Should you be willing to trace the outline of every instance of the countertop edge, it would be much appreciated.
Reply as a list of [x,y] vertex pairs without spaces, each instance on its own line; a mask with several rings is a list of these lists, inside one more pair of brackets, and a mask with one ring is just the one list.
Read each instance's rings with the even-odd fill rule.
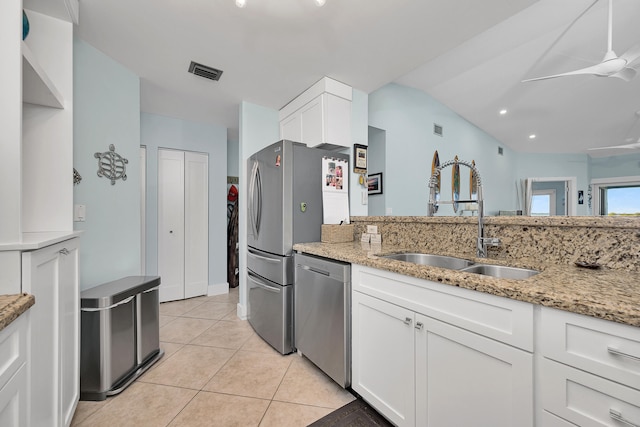
[[35,304],[35,296],[24,293],[22,294],[0,295],[0,331],[4,329]]
[[[454,286],[538,305],[611,321],[640,328],[640,289],[631,285],[636,282],[632,272],[611,270],[593,271],[565,265],[531,266],[525,262],[515,266],[540,269],[541,273],[529,279],[523,280],[500,279],[486,276],[386,259],[377,255],[392,252],[404,252],[399,248],[379,247],[377,251],[365,251],[353,243],[333,244],[314,242],[293,245],[295,251],[379,269],[450,286]],[[484,259],[480,262],[499,264],[498,260]],[[473,260],[473,256],[463,254],[458,256]]]

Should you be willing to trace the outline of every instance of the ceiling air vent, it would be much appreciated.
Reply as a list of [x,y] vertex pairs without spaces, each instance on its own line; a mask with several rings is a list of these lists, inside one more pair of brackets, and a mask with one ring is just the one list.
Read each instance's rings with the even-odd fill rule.
[[440,125],[434,123],[434,134],[439,136],[443,136],[443,127]]
[[213,80],[218,81],[223,71],[191,61],[188,71],[189,72],[202,77]]

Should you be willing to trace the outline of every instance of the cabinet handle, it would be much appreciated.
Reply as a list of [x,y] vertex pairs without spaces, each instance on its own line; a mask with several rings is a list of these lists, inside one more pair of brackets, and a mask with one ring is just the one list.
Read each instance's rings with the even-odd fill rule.
[[407,316],[403,322],[407,325],[410,325],[412,321],[412,319],[408,317]]
[[640,362],[640,357],[625,353],[613,347],[607,347],[607,351],[612,354],[615,355],[628,358],[635,361]]
[[425,325],[421,322],[417,322],[415,326],[415,329],[422,330],[424,326]]
[[613,409],[610,409],[609,412],[611,418],[619,422],[632,427],[640,427],[638,424],[634,424],[633,422],[629,421],[622,416],[621,412],[617,411]]
[[63,249],[59,250],[59,253],[63,255],[69,255],[70,252],[69,251],[67,248],[61,248]]

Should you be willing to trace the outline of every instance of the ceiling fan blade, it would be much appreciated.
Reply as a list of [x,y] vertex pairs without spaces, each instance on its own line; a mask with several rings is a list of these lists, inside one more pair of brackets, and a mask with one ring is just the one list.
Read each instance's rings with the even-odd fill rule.
[[639,142],[634,143],[614,146],[602,147],[589,148],[588,150],[597,150],[618,149],[640,149],[640,142]]
[[527,79],[520,81],[522,82],[526,82],[542,80],[574,75],[594,75],[601,76],[606,75],[601,72],[601,63],[588,67],[564,73],[535,78]]
[[640,44],[637,44],[633,46],[628,50],[621,55],[620,58],[625,60],[627,62],[627,66],[629,66],[639,58],[640,58]]
[[636,70],[632,68],[627,67],[614,74],[610,75],[610,77],[616,77],[628,82],[632,80],[636,75],[637,74]]

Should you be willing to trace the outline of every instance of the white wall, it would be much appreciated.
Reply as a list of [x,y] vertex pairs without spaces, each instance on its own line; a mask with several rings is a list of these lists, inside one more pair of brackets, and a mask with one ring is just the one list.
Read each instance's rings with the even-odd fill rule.
[[209,285],[217,287],[227,283],[227,253],[226,242],[227,238],[226,222],[227,210],[226,206],[227,146],[227,133],[226,128],[211,124],[197,123],[153,114],[141,113],[141,143],[147,147],[147,172],[146,261],[146,272],[150,275],[156,275],[158,270],[157,233],[157,188],[158,148],[167,148],[208,153],[209,157]]
[[[352,144],[368,145],[368,108],[369,100],[367,94],[359,90],[353,89],[352,94],[352,109],[351,126]],[[362,204],[362,193],[367,192],[366,185],[360,185],[358,179],[359,175],[353,172],[354,158],[353,147],[350,147],[342,151],[350,156],[350,186],[349,190],[350,196],[350,216],[363,216],[368,214],[368,205]]]
[[[490,215],[500,210],[514,210],[516,201],[514,167],[516,156],[514,152],[486,133],[473,125],[427,94],[419,90],[392,83],[381,88],[369,95],[369,125],[386,131],[386,173],[384,177],[386,208],[392,208],[392,215],[426,215],[428,198],[428,183],[434,151],[438,150],[441,163],[453,159],[457,154],[460,159],[470,162],[474,160],[482,178],[486,213]],[[443,170],[441,200],[451,200],[451,167]],[[469,192],[469,169],[461,165],[461,198],[467,197]],[[442,205],[438,215],[452,215],[453,211],[450,205]],[[444,127],[443,137],[435,135],[433,131],[434,123]],[[503,155],[498,155],[498,147],[503,147]]]
[[246,278],[247,266],[246,256],[247,252],[247,222],[246,209],[248,185],[247,178],[247,161],[250,156],[261,149],[279,140],[279,126],[278,111],[243,101],[240,106],[239,123],[240,146],[239,151],[239,196],[238,200],[239,206],[239,289],[239,300],[237,313],[240,318],[246,318],[247,312],[247,282]]
[[[81,251],[79,268],[81,289],[86,289],[126,276],[140,274],[140,169],[139,164],[140,124],[139,77],[80,39],[74,39],[74,166],[84,179],[74,189],[74,203],[86,205],[86,222],[74,222],[74,230],[84,230],[81,240]],[[127,181],[119,180],[112,186],[109,179],[97,176],[98,162],[93,153],[108,151],[110,144],[114,144],[116,152],[128,160],[126,167]]]

